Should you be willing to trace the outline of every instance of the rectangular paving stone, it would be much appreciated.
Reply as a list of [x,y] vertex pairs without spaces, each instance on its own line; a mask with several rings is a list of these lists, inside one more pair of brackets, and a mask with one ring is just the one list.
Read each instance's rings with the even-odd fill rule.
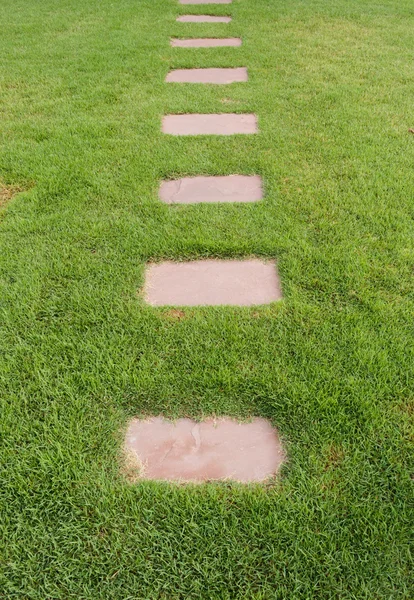
[[267,304],[281,299],[282,295],[279,279],[274,261],[265,262],[257,259],[241,260],[225,260],[210,259],[184,262],[175,262],[169,261],[147,265],[144,289],[144,295],[147,302],[153,306],[207,306],[228,305],[247,306]]
[[170,40],[170,44],[172,47],[191,48],[225,47],[240,47],[243,41],[239,38],[195,38],[181,39],[175,38]]
[[222,84],[224,85],[239,82],[246,82],[248,79],[247,69],[244,67],[239,67],[237,68],[207,68],[185,69],[180,69],[174,70],[168,73],[165,82],[182,83],[215,84]]
[[185,23],[230,23],[232,20],[232,18],[228,16],[221,16],[199,15],[182,15],[178,17],[175,21]]
[[176,180],[162,181],[159,192],[160,199],[164,202],[170,204],[222,203],[241,202],[255,202],[261,200],[263,196],[261,177],[257,176],[230,175],[228,176],[206,176],[188,177]]
[[130,481],[135,482],[140,479],[188,482],[203,482],[217,480],[232,480],[243,483],[264,481],[269,478],[276,475],[285,459],[285,453],[278,432],[267,419],[255,418],[250,422],[240,423],[230,418],[209,419],[199,422],[186,418],[172,422],[159,417],[153,417],[145,420],[133,419],[128,426],[125,440],[126,474]]
[[245,134],[253,134],[258,132],[257,117],[253,114],[239,114],[225,113],[223,114],[196,114],[168,115],[163,118],[162,125],[162,131],[167,134],[174,135],[222,135]]
[[231,0],[179,0],[179,3],[183,5],[189,5],[194,4],[192,5],[198,4],[196,5],[205,4],[229,4],[233,1]]

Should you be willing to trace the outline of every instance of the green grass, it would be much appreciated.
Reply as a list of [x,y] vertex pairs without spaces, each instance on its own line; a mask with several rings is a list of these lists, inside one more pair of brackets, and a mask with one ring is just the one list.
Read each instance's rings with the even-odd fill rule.
[[[14,190],[27,189],[0,206],[0,393],[2,413],[2,534],[1,598],[47,600],[253,599],[257,600],[408,599],[414,596],[409,536],[413,518],[413,382],[414,136],[407,131],[414,126],[414,7],[411,0],[235,0],[231,6],[181,7],[173,0],[2,0],[0,48],[0,179]],[[214,485],[181,487],[150,483],[128,486],[118,465],[123,430],[130,415],[202,416],[209,415],[266,416],[280,429],[290,457],[280,480],[265,486]],[[266,307],[185,309],[181,319],[165,309],[149,309],[139,295],[146,260],[247,256],[277,258],[285,300]],[[266,200],[256,205],[164,206],[156,197],[162,177],[228,173],[261,174],[265,182]],[[185,112],[254,112],[259,116],[259,136],[176,138],[159,133],[162,114]],[[249,82],[226,87],[165,85],[163,80],[170,67],[248,66]],[[167,44],[170,36],[243,36],[242,48],[174,49]],[[188,25],[174,22],[179,13],[233,14],[231,25]]]

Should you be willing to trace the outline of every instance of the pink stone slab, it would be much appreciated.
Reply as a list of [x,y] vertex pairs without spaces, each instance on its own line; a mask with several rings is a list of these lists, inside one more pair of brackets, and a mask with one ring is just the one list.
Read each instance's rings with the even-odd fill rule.
[[196,4],[200,5],[201,4],[229,4],[233,1],[231,0],[179,0],[179,3],[183,5],[187,5]]
[[162,181],[159,192],[160,199],[164,202],[170,204],[217,203],[246,202],[255,202],[261,200],[263,196],[261,178],[257,176],[229,175],[231,176],[205,176],[189,177],[176,180]]
[[218,84],[229,84],[239,82],[246,82],[248,79],[247,69],[243,66],[238,68],[207,68],[185,69],[180,69],[174,70],[168,73],[166,78],[166,82],[181,83]]
[[204,22],[213,23],[230,23],[233,18],[226,16],[221,16],[199,15],[180,15],[176,20],[177,22],[194,23],[206,23]]
[[241,38],[191,38],[187,39],[171,39],[169,44],[173,47],[190,48],[222,47],[237,47],[241,46],[242,42]]
[[266,304],[282,299],[281,289],[275,263],[271,261],[265,262],[257,259],[245,260],[222,260],[210,259],[185,262],[167,262],[149,264],[146,271],[144,294],[146,301],[153,306],[206,306],[229,305],[248,306]]
[[285,459],[285,454],[278,433],[266,419],[256,418],[251,422],[241,423],[229,418],[211,419],[199,422],[188,419],[180,419],[175,422],[167,421],[160,417],[154,417],[147,420],[132,419],[126,432],[125,449],[128,456],[133,458],[141,479],[189,482],[199,482],[215,480],[233,480],[244,483],[263,481],[277,473]]
[[225,113],[223,114],[194,114],[172,115],[164,116],[162,124],[162,131],[167,134],[176,135],[222,135],[245,134],[253,134],[258,132],[257,119],[254,114],[237,114]]

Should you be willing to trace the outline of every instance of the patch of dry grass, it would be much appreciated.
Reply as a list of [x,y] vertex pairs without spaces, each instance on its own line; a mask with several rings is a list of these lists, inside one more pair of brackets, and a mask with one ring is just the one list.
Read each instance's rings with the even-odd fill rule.
[[10,185],[6,184],[0,180],[0,209],[4,208],[13,197],[22,192],[27,189],[20,185]]

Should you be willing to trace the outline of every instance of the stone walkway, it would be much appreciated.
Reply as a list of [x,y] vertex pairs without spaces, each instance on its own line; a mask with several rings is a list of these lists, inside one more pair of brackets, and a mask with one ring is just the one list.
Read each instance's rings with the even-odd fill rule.
[[[252,422],[241,424],[230,418],[210,419],[199,423],[188,419],[180,419],[174,423],[158,417],[131,421],[126,434],[125,446],[128,474],[135,473],[134,478],[189,482],[230,479],[241,482],[262,481],[276,474],[285,458],[284,451],[277,432],[267,420],[256,418]],[[275,262],[249,258],[244,260],[225,260],[213,259],[178,262],[169,261],[147,264],[143,296],[150,306],[252,306],[272,303],[283,298]],[[159,199],[166,204],[233,203],[257,202],[263,199],[262,179],[257,175],[230,174],[232,175],[202,175],[160,182]],[[187,114],[165,115],[162,120],[162,133],[175,136],[218,135],[222,136],[258,134],[257,115],[249,114],[224,113],[220,114]],[[166,76],[166,83],[227,85],[248,82],[247,67],[173,69]],[[171,46],[178,48],[203,48],[241,45],[241,38],[187,38],[170,40]],[[177,18],[180,23],[229,23],[232,18],[195,15],[185,15]],[[180,4],[230,4],[232,0],[179,0]]]
[[242,43],[241,38],[189,38],[187,39],[171,39],[169,44],[173,47],[190,48],[222,47],[240,47]]
[[166,77],[166,82],[171,83],[188,83],[211,84],[218,84],[225,85],[238,82],[246,82],[248,79],[247,69],[244,67],[239,67],[237,68],[207,68],[185,69],[178,69],[169,72]]
[[278,471],[284,459],[284,452],[277,432],[265,419],[257,418],[250,422],[240,423],[230,418],[210,419],[200,422],[187,419],[180,419],[174,423],[159,417],[154,417],[147,420],[132,419],[127,430],[125,446],[128,459],[129,475],[145,479],[190,482],[201,482],[207,480],[221,480],[230,479],[245,483],[262,481]]
[[189,135],[224,135],[247,134],[254,134],[258,132],[257,117],[253,114],[239,114],[226,113],[222,114],[194,114],[172,115],[164,116],[162,124],[162,131],[167,134],[180,136]]
[[221,16],[199,15],[181,15],[176,20],[177,22],[188,23],[230,23],[232,19],[228,16]]
[[157,306],[211,306],[228,305],[247,306],[267,304],[281,299],[281,289],[274,262],[255,259],[245,260],[226,260],[208,259],[183,262],[173,262],[169,261],[152,264],[147,267],[144,291],[145,298],[150,305]]
[[159,196],[162,201],[168,204],[224,203],[251,202],[255,202],[261,200],[263,196],[261,178],[257,176],[230,175],[228,176],[204,176],[190,177],[174,180],[163,181],[160,186]]
[[231,0],[179,0],[179,3],[185,5],[189,5],[212,4],[229,4],[233,1]]

